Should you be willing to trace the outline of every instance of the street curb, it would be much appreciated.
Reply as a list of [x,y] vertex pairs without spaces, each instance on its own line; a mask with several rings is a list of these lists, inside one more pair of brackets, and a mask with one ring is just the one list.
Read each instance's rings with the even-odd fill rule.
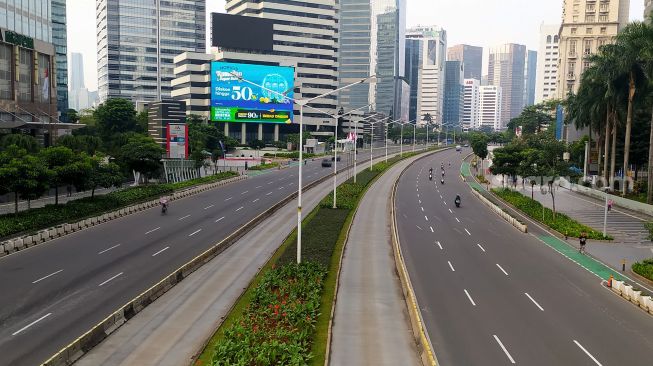
[[[71,365],[130,319],[172,288],[193,272],[234,244],[240,238],[256,227],[258,223],[263,221],[297,197],[297,192],[295,191],[242,226],[225,238],[177,269],[109,315],[82,335],[61,349],[40,365],[43,366],[58,366]],[[307,185],[302,191],[307,191],[320,184],[333,178],[333,174],[329,174]],[[197,188],[179,192],[181,198],[202,191]],[[230,180],[221,181],[217,183],[247,179],[247,176],[241,176]],[[353,168],[351,166],[343,169],[340,173]],[[200,186],[205,190],[210,189]]]
[[[404,173],[409,168],[416,162],[431,155],[427,154],[416,159],[406,166],[399,175],[392,188],[391,198],[391,236],[396,268],[400,279],[414,335],[417,342],[421,347],[420,357],[423,365],[432,366],[438,366],[439,364],[429,337],[426,331],[420,310],[404,260],[397,231],[395,197],[399,180]],[[450,148],[435,151],[435,153],[451,149]]]
[[[12,238],[4,241],[0,242],[0,257],[7,256],[31,247],[51,241],[85,229],[129,215],[159,206],[160,204],[158,199],[154,199],[124,207],[116,210],[104,213],[72,223],[66,223],[51,227],[38,230],[35,234]],[[235,182],[247,179],[247,175],[242,175],[237,177],[226,179],[173,192],[170,196],[171,201],[180,199]]]

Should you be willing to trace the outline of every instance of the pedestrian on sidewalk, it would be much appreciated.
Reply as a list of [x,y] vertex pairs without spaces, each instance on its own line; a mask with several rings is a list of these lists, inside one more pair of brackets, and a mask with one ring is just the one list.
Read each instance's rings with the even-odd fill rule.
[[71,197],[72,195],[72,188],[69,184],[67,187],[67,197]]
[[579,239],[580,244],[579,253],[584,254],[585,254],[585,248],[587,237],[587,235],[585,231],[581,232]]

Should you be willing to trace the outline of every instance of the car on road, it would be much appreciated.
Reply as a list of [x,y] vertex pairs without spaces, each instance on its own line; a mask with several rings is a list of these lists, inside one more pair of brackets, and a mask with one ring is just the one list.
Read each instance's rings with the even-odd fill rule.
[[464,144],[464,147],[467,148],[469,147],[469,144]]
[[[337,156],[337,161],[340,162],[341,160],[341,156]],[[332,156],[331,161],[334,161],[334,157],[333,158]]]
[[456,145],[456,151],[461,151],[462,149],[461,145]]
[[323,159],[321,164],[323,168],[324,167],[332,167],[332,160],[327,158]]

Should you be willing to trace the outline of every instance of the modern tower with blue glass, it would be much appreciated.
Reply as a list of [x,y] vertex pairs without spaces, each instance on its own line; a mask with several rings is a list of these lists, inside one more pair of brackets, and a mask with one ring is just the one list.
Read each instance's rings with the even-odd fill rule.
[[68,122],[67,111],[69,107],[68,98],[68,71],[67,48],[67,35],[66,0],[52,0],[52,4],[51,8],[52,14],[52,41],[55,48],[55,68],[57,96],[57,108],[60,121]]

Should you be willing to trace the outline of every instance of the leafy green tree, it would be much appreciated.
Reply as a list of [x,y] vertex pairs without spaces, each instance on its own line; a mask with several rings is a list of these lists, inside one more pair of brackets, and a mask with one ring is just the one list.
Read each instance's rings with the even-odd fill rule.
[[39,151],[40,147],[38,143],[35,138],[29,135],[19,133],[10,134],[3,136],[0,140],[0,150],[5,150],[14,145],[20,148],[25,150],[29,153],[35,153]]
[[[256,150],[265,148],[265,143],[261,140],[252,140],[249,145],[250,145],[251,148]],[[333,142],[334,141],[330,142],[333,143]]]
[[482,159],[481,162],[481,171],[484,171],[483,164],[483,160],[487,158],[488,154],[488,150],[487,146],[488,144],[486,135],[479,133],[475,133],[470,135],[470,145],[475,155]]
[[28,200],[28,208],[31,200],[41,197],[48,190],[49,172],[43,161],[36,156],[29,155],[26,150],[13,145],[6,150],[0,153],[0,182],[0,190],[14,193],[15,213],[18,213],[18,202],[19,198]]
[[102,141],[99,137],[86,135],[66,135],[57,139],[57,145],[66,147],[72,150],[76,153],[84,152],[92,157],[100,149],[102,145]]
[[118,187],[122,184],[124,178],[121,173],[120,168],[118,165],[112,162],[108,162],[104,157],[94,157],[90,159],[91,174],[87,184],[88,189],[91,189],[91,197],[94,197],[95,190],[99,187],[105,188]]
[[128,132],[136,132],[137,130],[136,112],[133,103],[127,99],[119,98],[108,99],[108,100],[96,108],[93,114],[93,116],[97,122],[101,133],[104,138],[109,138],[116,134]]
[[69,122],[72,123],[77,123],[79,120],[79,116],[76,110],[74,109],[68,109],[66,112],[68,119]]
[[535,134],[540,132],[544,126],[550,126],[554,121],[554,114],[555,110],[551,111],[549,106],[545,104],[536,104],[538,105],[529,106],[524,109],[519,116],[513,119],[509,122],[508,127],[510,130],[514,130],[521,125],[522,129],[523,135]]
[[161,166],[161,160],[166,151],[150,137],[139,135],[135,135],[130,137],[127,143],[121,147],[118,156],[118,161],[124,166],[130,170],[143,174],[146,182],[151,178],[155,177],[160,172]]
[[47,147],[40,151],[39,156],[45,164],[47,168],[50,172],[49,177],[49,186],[55,188],[55,205],[58,205],[59,191],[59,187],[62,185],[71,185],[75,178],[75,171],[69,166],[75,162],[75,153],[70,149],[63,146]]
[[142,134],[147,135],[148,133],[148,112],[146,111],[142,111],[136,115],[136,127],[135,131]]
[[[516,177],[523,168],[521,165],[522,163],[522,154],[525,148],[524,144],[518,143],[512,143],[500,148],[494,149],[493,153],[492,164],[490,171],[495,175],[506,175],[510,177]],[[471,146],[474,147],[474,141]]]

